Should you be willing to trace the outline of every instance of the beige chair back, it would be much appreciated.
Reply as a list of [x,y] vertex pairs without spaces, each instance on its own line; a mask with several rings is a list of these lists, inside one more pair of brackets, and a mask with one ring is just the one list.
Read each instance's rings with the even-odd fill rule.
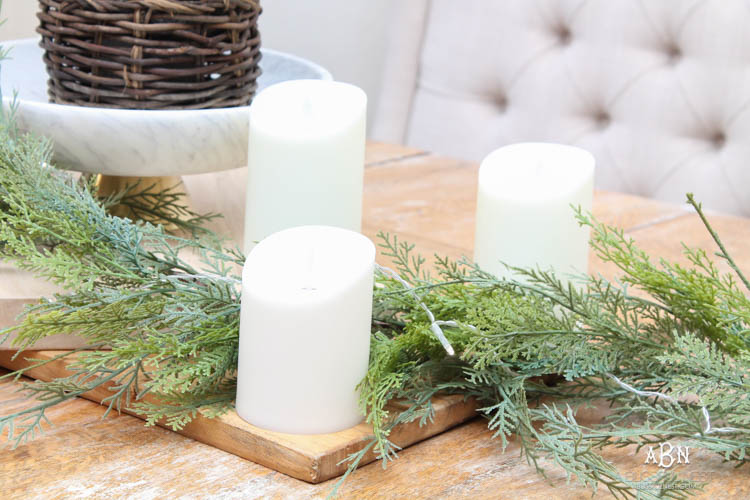
[[384,88],[372,135],[378,139],[415,146],[443,154],[476,161],[504,144],[527,141],[548,141],[576,145],[590,150],[597,158],[596,186],[681,203],[687,192],[693,192],[708,208],[750,216],[750,0],[405,0],[394,15]]

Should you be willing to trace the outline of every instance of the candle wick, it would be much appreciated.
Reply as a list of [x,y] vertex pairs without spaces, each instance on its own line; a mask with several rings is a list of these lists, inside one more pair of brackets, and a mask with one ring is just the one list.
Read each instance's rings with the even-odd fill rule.
[[309,116],[313,115],[313,104],[312,100],[308,95],[304,100],[302,105],[304,113]]
[[314,285],[315,282],[314,275],[316,256],[315,248],[314,244],[309,250],[307,262],[307,266],[303,286],[300,288],[304,291],[316,291],[317,289]]
[[541,160],[539,160],[536,165],[536,173],[537,177],[541,177],[542,176],[544,172],[543,163]]

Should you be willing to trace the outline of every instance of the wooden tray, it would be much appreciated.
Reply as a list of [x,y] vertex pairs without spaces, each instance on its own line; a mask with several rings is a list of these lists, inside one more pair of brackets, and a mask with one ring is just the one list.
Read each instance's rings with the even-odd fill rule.
[[[296,478],[312,483],[318,483],[342,474],[346,471],[347,465],[338,463],[351,454],[364,448],[369,442],[372,431],[371,427],[364,423],[352,428],[331,434],[309,435],[293,435],[264,430],[251,425],[240,418],[233,410],[218,418],[210,419],[199,415],[179,433]],[[440,396],[433,400],[435,415],[433,422],[420,427],[418,421],[396,427],[391,434],[392,441],[403,448],[440,433],[465,421],[475,415],[475,404],[458,396]],[[0,366],[13,370],[19,369],[32,364],[25,359],[49,359],[64,351],[30,351],[12,361],[13,351],[0,351]],[[70,356],[26,372],[30,377],[44,381],[71,374],[65,368],[72,361]],[[98,402],[112,393],[102,387],[83,395],[87,399]],[[376,460],[373,453],[368,453],[362,461],[362,465]],[[400,406],[394,403],[391,410],[398,411]]]

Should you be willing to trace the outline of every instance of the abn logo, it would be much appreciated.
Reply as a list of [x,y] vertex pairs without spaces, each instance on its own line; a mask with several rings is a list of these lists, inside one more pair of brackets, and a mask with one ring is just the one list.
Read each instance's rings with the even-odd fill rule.
[[654,450],[654,446],[649,446],[647,457],[644,463],[647,464],[652,463],[657,465],[662,468],[669,468],[674,464],[689,464],[689,446],[674,446],[668,442],[664,442],[659,445],[659,459],[657,463],[657,455]]

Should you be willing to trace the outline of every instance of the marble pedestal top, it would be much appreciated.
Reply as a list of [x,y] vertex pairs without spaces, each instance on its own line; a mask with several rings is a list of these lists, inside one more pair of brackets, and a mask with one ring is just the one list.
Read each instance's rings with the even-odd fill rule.
[[[11,49],[8,59],[0,63],[0,88],[3,94],[3,107],[8,110],[15,97],[17,104],[17,122],[22,130],[35,132],[52,140],[56,166],[85,172],[124,176],[165,176],[203,173],[230,169],[246,165],[248,141],[248,106],[241,107],[199,110],[128,110],[52,104],[47,101],[47,75],[37,38],[2,42],[2,47]],[[285,53],[264,49],[261,62],[262,74],[259,80],[259,90],[279,81],[295,79],[333,79],[325,68],[304,59]]]

